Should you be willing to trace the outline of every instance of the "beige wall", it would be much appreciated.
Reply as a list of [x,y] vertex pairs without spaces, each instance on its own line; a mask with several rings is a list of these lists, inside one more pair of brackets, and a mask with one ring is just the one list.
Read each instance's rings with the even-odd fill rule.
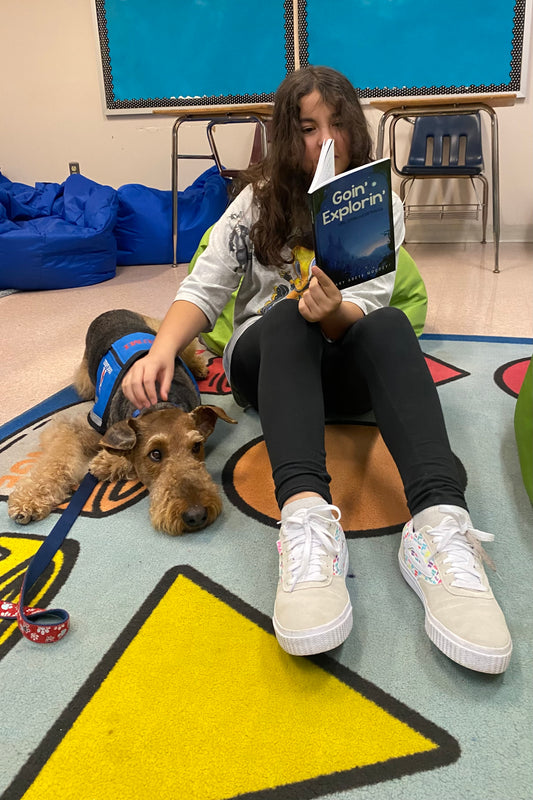
[[[162,189],[170,189],[170,162],[172,118],[149,115],[105,115],[101,93],[101,65],[93,12],[93,0],[25,0],[21,2],[1,1],[0,6],[3,76],[0,86],[0,170],[11,180],[32,184],[38,181],[62,181],[68,175],[68,161],[78,161],[83,174],[98,182],[117,187],[125,183],[140,183]],[[533,241],[533,119],[531,97],[498,111],[500,134],[500,164],[502,240]],[[203,125],[197,124],[182,128],[182,152],[205,152]],[[180,189],[188,185],[210,162],[182,160],[180,168]],[[465,225],[452,228],[454,236],[461,239],[476,238],[478,229]],[[373,131],[377,129],[379,112],[368,109],[368,117]],[[529,65],[529,87],[533,89],[532,63]],[[429,237],[434,236],[433,227],[428,226]]]

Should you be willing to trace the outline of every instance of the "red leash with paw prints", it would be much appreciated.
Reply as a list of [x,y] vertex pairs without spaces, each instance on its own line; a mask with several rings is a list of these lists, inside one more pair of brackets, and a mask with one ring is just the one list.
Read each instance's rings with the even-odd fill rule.
[[53,609],[49,610],[26,606],[25,599],[32,587],[50,563],[61,545],[98,481],[91,473],[87,473],[84,477],[65,510],[32,559],[25,574],[18,603],[0,602],[0,619],[16,621],[21,632],[28,640],[39,643],[53,643],[62,639],[68,631],[70,623],[69,614],[62,609]]

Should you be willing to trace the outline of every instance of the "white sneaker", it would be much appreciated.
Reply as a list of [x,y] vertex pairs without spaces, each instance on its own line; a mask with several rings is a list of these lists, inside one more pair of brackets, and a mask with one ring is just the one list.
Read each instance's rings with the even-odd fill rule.
[[352,608],[345,581],[348,570],[348,553],[345,537],[339,521],[341,515],[338,508],[324,503],[316,506],[299,508],[282,520],[278,548],[280,559],[280,574],[274,610],[273,623],[277,639],[281,647],[290,654],[304,656],[328,651],[340,645],[348,636],[352,627]]
[[492,592],[481,561],[488,559],[479,542],[492,540],[494,535],[473,529],[469,513],[456,506],[442,505],[431,507],[416,515],[417,531],[412,520],[404,527],[399,554],[399,562],[402,575],[423,602],[425,610],[425,629],[432,642],[453,661],[473,670],[494,674],[504,672],[509,664],[512,650],[511,637],[502,612]]

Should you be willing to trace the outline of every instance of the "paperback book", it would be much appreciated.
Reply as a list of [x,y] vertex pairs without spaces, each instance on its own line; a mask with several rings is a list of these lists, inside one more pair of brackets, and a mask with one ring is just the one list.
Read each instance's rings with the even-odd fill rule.
[[316,263],[333,281],[341,289],[361,283],[395,270],[394,225],[392,207],[391,170],[389,158],[378,160],[338,175],[334,175],[334,142],[330,138],[323,145],[316,171],[309,192],[313,229]]

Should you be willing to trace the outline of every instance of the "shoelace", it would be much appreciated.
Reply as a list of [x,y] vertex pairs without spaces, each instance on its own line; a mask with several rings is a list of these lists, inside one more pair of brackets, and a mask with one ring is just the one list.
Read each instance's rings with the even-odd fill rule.
[[[324,573],[324,557],[329,555],[334,558],[341,553],[342,541],[338,541],[335,537],[341,515],[339,508],[332,505],[325,504],[308,509],[301,509],[283,521],[284,537],[287,542],[288,569],[291,576],[290,590],[292,591],[297,583],[308,581],[323,581],[327,577]],[[334,516],[324,515],[328,511]]]
[[468,527],[467,522],[458,520],[456,516],[446,516],[439,524],[429,532],[438,553],[447,553],[443,563],[449,565],[447,572],[455,575],[452,585],[461,588],[480,591],[487,591],[487,587],[482,583],[482,573],[476,566],[476,562],[480,563],[484,561],[494,569],[494,564],[482,548],[480,542],[493,540],[494,536],[492,534]]

